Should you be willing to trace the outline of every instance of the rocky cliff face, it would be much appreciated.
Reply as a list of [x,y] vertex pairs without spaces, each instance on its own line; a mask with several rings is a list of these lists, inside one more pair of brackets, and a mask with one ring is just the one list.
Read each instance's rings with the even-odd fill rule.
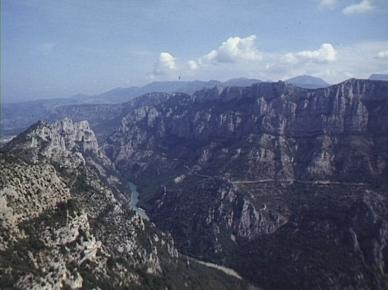
[[[148,148],[156,144],[160,147],[170,145],[177,154],[182,154],[182,150],[176,150],[175,146],[189,145],[194,148],[191,156],[199,166],[211,159],[223,163],[219,169],[239,177],[250,178],[302,179],[307,180],[321,179],[350,180],[357,178],[368,180],[381,178],[386,167],[387,153],[386,149],[383,135],[388,129],[388,119],[384,113],[387,105],[387,84],[382,82],[350,80],[342,84],[325,89],[313,90],[303,90],[281,83],[264,83],[247,88],[228,88],[219,93],[218,90],[200,92],[193,96],[177,94],[163,97],[152,97],[139,99],[137,104],[126,115],[118,132],[111,137],[106,147],[116,162],[132,164],[140,160],[129,158],[134,154],[149,152]],[[168,153],[169,148],[161,148],[148,153],[156,154],[160,151]],[[244,170],[239,170],[237,164],[245,163],[249,166]],[[376,156],[372,154],[373,151],[381,153]]]
[[[68,166],[78,167],[81,164],[85,164],[85,160],[82,155],[88,155],[97,157],[103,159],[104,155],[99,151],[96,137],[91,130],[87,121],[82,121],[74,124],[69,118],[64,120],[55,122],[51,124],[39,122],[34,125],[14,139],[10,143],[5,146],[5,150],[21,155],[26,154],[23,158],[36,163],[41,159],[48,159],[57,163],[63,163],[68,162]],[[105,158],[107,163],[109,161]]]
[[91,128],[95,133],[98,141],[101,145],[108,136],[112,134],[119,125],[125,111],[127,104],[83,104],[81,105],[73,105],[59,106],[51,110],[50,114],[47,115],[47,119],[52,122],[66,118],[70,118],[74,121],[88,120]]
[[386,277],[387,209],[386,197],[388,150],[388,82],[351,79],[343,83],[323,89],[311,90],[298,88],[282,83],[261,83],[250,87],[202,90],[191,96],[183,94],[153,94],[134,100],[128,108],[119,128],[104,144],[105,151],[121,171],[126,173],[140,185],[142,202],[157,225],[173,234],[179,249],[192,255],[231,265],[242,275],[270,289],[384,289],[388,286]]
[[99,148],[96,139],[87,122],[76,122],[66,119],[52,124],[38,123],[6,145],[0,154],[1,179],[0,177],[0,283],[2,289],[157,289],[195,289],[209,285],[213,289],[228,289],[232,287],[239,289],[246,289],[250,286],[245,282],[194,262],[189,263],[186,257],[179,254],[170,235],[157,230],[155,226],[144,220],[129,207],[129,197],[124,191],[114,167]]

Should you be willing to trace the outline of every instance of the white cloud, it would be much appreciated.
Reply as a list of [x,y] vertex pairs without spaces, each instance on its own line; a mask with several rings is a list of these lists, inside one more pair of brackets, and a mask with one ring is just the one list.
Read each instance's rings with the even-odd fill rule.
[[337,0],[320,0],[320,5],[323,7],[334,8],[337,3]]
[[315,49],[285,52],[267,51],[260,51],[259,57],[237,58],[235,62],[226,61],[220,57],[220,49],[223,45],[207,54],[195,60],[191,60],[188,58],[183,58],[176,60],[174,56],[168,53],[162,53],[155,65],[154,73],[150,74],[149,77],[164,80],[178,79],[179,76],[186,80],[193,79],[213,79],[224,80],[236,77],[244,77],[255,78],[263,80],[275,80],[285,79],[299,75],[306,74],[320,77],[331,83],[336,83],[344,80],[350,77],[363,78],[368,78],[371,73],[388,73],[388,41],[381,41],[379,42],[371,42],[355,43],[346,46],[342,45],[334,46],[329,43],[325,43]]
[[[371,42],[357,43],[347,46],[340,46],[336,47],[336,54],[335,61],[327,62],[310,62],[302,61],[291,63],[285,61],[285,55],[283,55],[281,62],[276,61],[276,53],[271,61],[271,66],[264,72],[272,79],[284,79],[293,76],[304,74],[312,75],[320,77],[331,83],[336,83],[350,77],[363,78],[368,78],[371,73],[388,73],[388,54],[386,58],[378,58],[380,52],[384,52],[386,50],[388,42],[387,41],[383,42]],[[381,53],[380,56],[384,56],[386,54]],[[290,54],[293,56],[298,53]]]
[[177,69],[175,61],[177,59],[169,53],[167,52],[161,52],[157,61],[154,66],[153,73],[152,71],[152,76],[161,75],[165,75]]
[[281,60],[287,63],[294,64],[302,62],[312,62],[321,63],[332,62],[336,60],[336,55],[337,53],[335,49],[332,44],[328,43],[323,43],[319,49],[315,50],[306,50],[294,53],[287,53],[281,57]]
[[215,50],[210,51],[209,53],[201,57],[196,60],[190,60],[188,63],[189,67],[194,70],[203,65],[222,63],[235,63],[243,61],[258,61],[262,60],[262,55],[257,49],[255,44],[256,38],[255,34],[244,38],[237,37],[239,36],[229,38],[225,41]]
[[377,54],[377,58],[383,59],[388,58],[388,50],[382,50],[384,51],[379,51]]
[[188,61],[189,68],[192,70],[197,70],[199,68],[197,62],[192,60]]
[[372,0],[362,0],[361,2],[347,6],[342,10],[343,14],[347,15],[358,14],[366,13],[371,11],[375,8],[374,7],[372,3]]

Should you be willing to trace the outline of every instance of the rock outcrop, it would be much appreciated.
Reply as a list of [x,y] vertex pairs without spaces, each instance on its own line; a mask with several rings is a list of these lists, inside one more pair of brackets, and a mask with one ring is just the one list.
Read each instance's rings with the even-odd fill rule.
[[143,219],[129,207],[129,198],[113,166],[99,148],[94,134],[87,122],[76,122],[67,119],[50,124],[39,122],[7,144],[0,154],[1,175],[0,180],[0,283],[1,289],[178,289],[196,289],[210,284],[212,289],[228,289],[232,287],[239,289],[248,289],[249,285],[244,281],[214,269],[210,269],[198,263],[187,264],[188,258],[179,254],[170,235],[157,230],[154,225]]

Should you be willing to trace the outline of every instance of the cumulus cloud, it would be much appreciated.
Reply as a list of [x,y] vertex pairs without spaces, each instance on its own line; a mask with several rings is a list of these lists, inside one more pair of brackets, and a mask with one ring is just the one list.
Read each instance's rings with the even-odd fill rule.
[[157,61],[154,66],[154,68],[152,74],[154,76],[161,75],[165,75],[177,69],[175,60],[177,59],[174,56],[167,52],[161,52]]
[[321,63],[332,62],[336,60],[336,55],[337,53],[335,49],[332,44],[328,43],[323,43],[320,48],[316,50],[306,50],[294,53],[287,53],[280,58],[285,62],[287,63],[294,64],[302,62],[312,62]]
[[337,3],[337,0],[320,0],[320,5],[323,7],[334,8]]
[[382,50],[384,51],[379,51],[377,54],[377,58],[381,59],[385,59],[386,57],[388,60],[388,50]]
[[215,50],[210,51],[209,53],[201,57],[196,60],[191,60],[188,62],[189,68],[193,70],[197,69],[201,66],[210,64],[225,63],[235,63],[243,61],[260,61],[262,57],[261,53],[257,49],[255,44],[256,38],[255,34],[244,38],[237,37],[239,36],[229,38],[225,41]]
[[184,79],[228,79],[240,76],[265,80],[273,80],[286,79],[298,75],[306,74],[321,77],[332,84],[350,77],[366,78],[373,73],[388,73],[388,41],[355,43],[347,46],[342,45],[334,47],[331,43],[324,43],[315,49],[303,49],[296,51],[281,52],[277,51],[263,51],[257,52],[255,46],[251,46],[256,53],[253,57],[247,54],[243,57],[231,53],[227,55],[234,55],[233,61],[221,57],[221,47],[227,47],[228,39],[216,49],[201,57],[192,60],[184,57],[177,59],[169,53],[161,53],[154,67],[154,73],[148,77],[164,80],[178,79],[179,75]]
[[343,14],[347,15],[358,14],[366,13],[371,11],[375,8],[374,7],[372,3],[372,0],[362,0],[361,2],[354,4],[349,5],[347,6],[342,10]]
[[199,67],[196,61],[191,60],[189,61],[188,62],[189,68],[192,70],[197,70]]
[[[340,46],[335,48],[336,54],[335,61],[326,62],[306,61],[299,61],[292,63],[286,62],[283,55],[283,61],[276,61],[276,55],[272,58],[270,66],[264,71],[268,78],[275,80],[288,78],[292,76],[306,74],[320,77],[331,83],[336,83],[350,77],[364,78],[368,78],[371,73],[380,73],[384,74],[388,73],[388,58],[378,58],[380,52],[383,52],[388,48],[388,41],[381,41],[379,42],[368,42],[356,43],[346,46]],[[381,53],[380,56],[386,55]]]

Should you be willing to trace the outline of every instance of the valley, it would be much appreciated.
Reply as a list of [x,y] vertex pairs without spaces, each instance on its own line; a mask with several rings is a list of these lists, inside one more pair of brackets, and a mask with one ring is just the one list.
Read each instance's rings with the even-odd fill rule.
[[[82,190],[73,191],[79,207],[86,209],[96,227],[95,237],[108,249],[117,242],[103,238],[105,231],[124,229],[123,219],[110,230],[98,230],[100,223],[112,214],[110,202],[101,200],[94,184],[98,180],[112,191],[117,204],[131,211],[132,220],[138,218],[143,228],[139,233],[146,241],[150,238],[168,245],[166,255],[162,247],[153,252],[151,281],[168,275],[163,285],[178,285],[181,278],[173,269],[186,265],[185,275],[194,281],[199,275],[211,280],[212,289],[227,289],[232,286],[248,289],[386,289],[386,277],[388,230],[387,170],[388,158],[388,120],[385,112],[388,107],[388,82],[351,79],[342,83],[321,89],[305,89],[281,82],[263,82],[249,86],[203,89],[191,95],[183,93],[150,93],[119,105],[85,105],[57,108],[59,120],[50,125],[40,122],[6,144],[2,150],[7,154],[14,154],[28,162],[52,163],[58,171],[60,180],[71,174],[81,175],[80,167],[92,174],[86,183],[77,181]],[[65,116],[88,120],[91,124],[73,122]],[[90,248],[85,261],[98,253]],[[235,280],[224,283],[218,280],[225,276]],[[138,247],[144,247],[144,240],[138,240]],[[163,237],[171,240],[171,245]]]
[[135,211],[144,219],[149,220],[149,218],[144,209],[143,209],[138,206],[139,198],[139,193],[136,185],[129,181],[128,184],[129,191],[130,195],[130,207]]
[[0,290],[388,290],[388,0],[310,0],[288,1],[253,0],[235,1],[213,0],[114,0],[0,0],[0,87]]
[[[178,252],[170,235],[158,230],[136,206],[126,192],[113,165],[99,148],[96,137],[86,121],[73,122],[69,118],[49,124],[41,122],[35,124],[3,147],[0,154],[1,177],[0,182],[0,218],[1,222],[0,247],[0,284],[3,289],[63,289],[95,288],[104,289],[160,289],[166,287],[170,289],[202,289],[209,286],[213,289],[257,289],[246,282],[218,269],[210,269],[199,262],[188,263],[188,258]],[[137,194],[132,184],[133,194]]]
[[[104,150],[121,172],[125,172],[137,183],[141,193],[139,202],[157,226],[172,233],[179,249],[187,255],[233,268],[243,277],[267,289],[311,289],[315,285],[327,289],[341,289],[346,284],[349,289],[359,289],[372,284],[383,289],[384,272],[371,270],[386,262],[370,252],[373,248],[383,254],[386,235],[369,233],[369,227],[385,234],[387,154],[386,116],[384,112],[387,107],[387,82],[350,80],[324,89],[307,90],[280,83],[261,83],[250,87],[199,91],[191,96],[183,94],[154,94],[135,100],[123,119],[120,128],[105,141]],[[360,228],[354,222],[369,213],[375,217]],[[363,279],[347,282],[340,277],[356,277],[351,275],[362,275]],[[341,256],[341,264],[337,263],[337,256]]]

